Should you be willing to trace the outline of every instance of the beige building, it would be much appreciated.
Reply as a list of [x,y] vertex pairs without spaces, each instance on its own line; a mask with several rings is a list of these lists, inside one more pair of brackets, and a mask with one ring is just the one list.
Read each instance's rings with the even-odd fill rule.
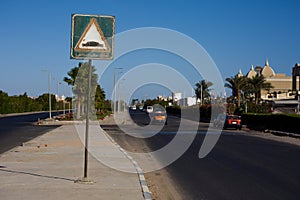
[[[294,99],[295,97],[295,92],[292,91],[292,81],[293,77],[292,76],[288,76],[285,74],[275,73],[274,69],[269,65],[268,58],[265,63],[264,67],[262,67],[258,66],[254,68],[253,65],[246,75],[246,77],[250,78],[257,75],[258,74],[263,75],[266,79],[267,82],[272,83],[270,84],[274,87],[269,90],[271,91],[262,90],[261,93],[261,98],[265,100],[269,100],[273,99],[277,100],[282,99]],[[299,80],[297,80],[297,84],[299,85]],[[242,73],[240,72],[237,74],[239,75]],[[295,64],[298,65],[300,64]]]

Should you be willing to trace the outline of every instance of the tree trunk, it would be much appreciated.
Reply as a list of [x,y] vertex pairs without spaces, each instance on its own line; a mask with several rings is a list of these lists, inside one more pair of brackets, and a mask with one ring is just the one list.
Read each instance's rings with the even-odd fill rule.
[[258,93],[255,93],[255,104],[258,105],[259,95]]
[[81,108],[81,104],[80,99],[78,99],[77,104],[77,110],[76,115],[76,119],[79,119],[80,117]]
[[237,104],[238,108],[240,108],[241,102],[241,92],[239,89],[237,92],[238,106]]

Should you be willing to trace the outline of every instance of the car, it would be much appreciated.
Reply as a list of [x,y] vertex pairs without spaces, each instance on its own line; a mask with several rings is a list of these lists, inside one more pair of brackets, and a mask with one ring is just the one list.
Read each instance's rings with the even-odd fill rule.
[[219,114],[216,119],[215,119],[213,124],[215,128],[216,127],[222,128],[226,129],[229,128],[233,128],[241,130],[242,127],[241,116],[229,114]]
[[163,108],[157,107],[155,107],[153,111],[150,115],[151,121],[151,123],[165,123],[163,124],[167,125],[167,114],[164,108],[162,107]]
[[147,106],[146,111],[149,115],[150,114],[153,112],[153,106]]
[[136,108],[137,110],[136,105],[133,105],[131,106],[130,107],[131,110],[136,110]]

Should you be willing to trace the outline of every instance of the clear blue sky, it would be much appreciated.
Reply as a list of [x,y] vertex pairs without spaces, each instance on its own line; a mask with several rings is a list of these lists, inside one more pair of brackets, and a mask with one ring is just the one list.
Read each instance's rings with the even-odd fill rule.
[[[0,56],[1,60],[0,89],[12,95],[27,93],[31,96],[36,96],[47,92],[47,74],[41,70],[46,69],[51,71],[54,78],[54,82],[61,81],[70,69],[76,66],[79,61],[70,59],[71,13],[115,15],[116,19],[116,34],[133,28],[148,27],[161,27],[175,30],[185,34],[192,38],[202,45],[210,55],[217,65],[223,78],[233,76],[240,68],[244,74],[250,69],[251,65],[263,65],[267,57],[270,64],[276,72],[291,75],[291,70],[295,63],[300,62],[300,1],[295,0],[279,1],[255,0],[188,0],[184,1],[164,0],[78,0],[74,1],[66,0],[2,0],[0,6],[1,10],[0,15],[1,26],[0,31]],[[52,86],[53,94],[57,90],[53,82]],[[112,74],[109,80],[112,84]],[[64,90],[61,85],[60,90]]]

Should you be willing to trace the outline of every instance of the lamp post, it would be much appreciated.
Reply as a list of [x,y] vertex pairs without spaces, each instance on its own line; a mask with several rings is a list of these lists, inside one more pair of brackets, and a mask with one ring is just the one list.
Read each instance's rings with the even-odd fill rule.
[[200,92],[201,90],[200,95],[200,104],[202,107],[203,99],[203,88],[201,83]]
[[59,85],[62,83],[58,81],[57,82],[57,101],[56,99],[57,103],[57,107],[56,105],[57,109],[57,113],[59,109],[59,99],[60,101],[59,94]]
[[49,104],[49,118],[51,119],[52,118],[51,113],[51,73],[49,70],[48,81],[48,90]]
[[121,85],[122,81],[125,81],[124,77],[123,79],[119,81],[118,88],[118,107],[117,108],[118,112],[122,111],[121,106],[121,94],[119,90],[121,90]]
[[116,112],[116,98],[117,100],[116,93],[116,70],[120,70],[124,68],[114,68],[114,115]]
[[51,91],[51,72],[48,70],[41,70],[44,72],[48,72],[48,93],[49,107],[49,118],[51,119],[52,118],[51,111],[51,93],[50,95]]

